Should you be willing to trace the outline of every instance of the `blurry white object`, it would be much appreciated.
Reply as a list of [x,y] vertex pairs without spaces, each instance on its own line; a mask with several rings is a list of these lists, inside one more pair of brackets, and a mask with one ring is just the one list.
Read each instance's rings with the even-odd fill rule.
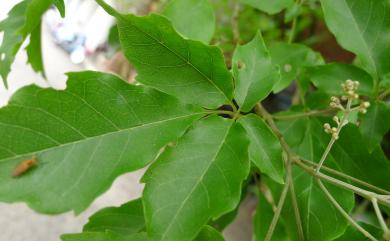
[[[45,16],[45,21],[49,28],[55,42],[69,53],[72,62],[78,64],[83,62],[86,56],[93,54],[98,48],[106,42],[110,27],[114,24],[114,18],[109,15],[92,0],[66,0],[66,17],[62,19],[56,8],[50,9]],[[110,4],[110,0],[106,2]]]

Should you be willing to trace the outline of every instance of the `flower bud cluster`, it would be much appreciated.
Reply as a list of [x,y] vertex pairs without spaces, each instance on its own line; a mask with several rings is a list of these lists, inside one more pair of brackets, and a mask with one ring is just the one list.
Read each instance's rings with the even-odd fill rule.
[[[329,123],[324,123],[324,129],[326,133],[331,134],[336,141],[339,137],[339,133],[342,127],[348,123],[347,117],[350,112],[354,111],[358,111],[364,114],[367,112],[367,109],[370,105],[370,103],[365,101],[360,103],[357,107],[351,109],[351,103],[355,100],[359,100],[359,96],[356,92],[359,86],[359,81],[346,80],[341,86],[344,92],[344,94],[341,98],[334,96],[331,97],[330,107],[340,109],[342,112],[342,116],[341,121],[338,116],[334,116],[333,119],[337,125],[336,127],[332,127]],[[345,108],[341,101],[349,101]]]
[[328,123],[325,123],[324,125],[324,129],[326,133],[331,134],[333,138],[337,140],[339,138],[338,133],[338,129],[335,127],[330,127],[332,126]]
[[359,82],[358,81],[346,80],[345,83],[341,84],[342,87],[345,94],[346,95],[341,96],[342,100],[347,100],[349,99],[354,100],[359,98],[359,96],[356,92],[359,86]]
[[362,102],[358,108],[358,111],[364,114],[366,113],[368,108],[370,105],[370,103],[366,101],[364,102]]

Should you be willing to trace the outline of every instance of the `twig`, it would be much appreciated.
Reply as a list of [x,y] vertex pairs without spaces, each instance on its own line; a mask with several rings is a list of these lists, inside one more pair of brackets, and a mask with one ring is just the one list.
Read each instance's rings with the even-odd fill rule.
[[[296,29],[297,24],[297,20],[298,16],[295,16],[293,20],[292,25],[290,32],[289,39],[288,38],[288,43],[292,43],[294,41]],[[301,6],[304,0],[298,0],[297,2],[299,8],[300,6],[300,4]]]
[[[297,227],[298,235],[298,237],[300,241],[304,241],[305,240],[304,235],[302,223],[298,204],[295,192],[294,182],[292,181],[290,183],[290,191],[291,197],[294,213],[295,218]],[[288,174],[291,175],[291,181],[292,179],[292,172],[290,171],[289,170]],[[291,163],[289,167],[291,170]]]
[[361,232],[364,236],[373,241],[379,241],[374,237],[362,227],[352,218],[349,215],[340,205],[334,198],[321,181],[322,180],[317,179],[319,186],[331,202],[338,210],[347,220],[348,222]]
[[291,180],[290,175],[286,175],[286,179],[284,187],[278,202],[277,208],[274,214],[273,218],[269,227],[265,238],[264,241],[270,241],[273,235],[274,230],[280,217],[281,212],[284,205],[288,190],[289,189]]
[[387,90],[381,93],[378,97],[379,100],[382,100],[386,98],[390,93],[390,89]]
[[338,137],[342,128],[344,127],[345,123],[345,122],[348,118],[349,114],[350,114],[351,110],[352,99],[348,99],[347,106],[344,112],[344,114],[339,124],[338,124],[336,133],[332,135],[331,139],[319,162],[319,164],[316,170],[316,174],[318,174],[330,151]]
[[371,200],[372,203],[377,217],[382,229],[386,235],[386,233],[389,233],[389,228],[388,228],[384,219],[378,205],[377,199],[374,196]]
[[316,173],[315,169],[311,167],[307,166],[300,160],[295,159],[294,162],[295,163],[300,166],[303,170],[312,175],[334,185],[353,192],[361,196],[370,200],[371,200],[372,197],[376,197],[379,202],[387,206],[390,206],[390,200],[383,198],[383,195],[379,195],[376,193],[369,191],[366,190],[345,182],[324,174],[320,172],[321,173]]
[[[390,191],[388,191],[384,189],[378,187],[356,178],[341,172],[337,171],[333,169],[323,165],[321,169],[331,174],[336,175],[343,178],[361,185],[371,189],[376,192],[385,194],[390,195]],[[301,159],[299,160],[307,164],[308,164],[317,168],[318,164],[305,159]]]
[[272,118],[276,120],[285,120],[301,118],[306,117],[315,116],[319,116],[331,114],[335,112],[335,109],[333,108],[328,108],[330,109],[320,110],[313,110],[308,112],[295,114],[285,115],[272,115]]
[[[304,237],[302,225],[298,206],[294,186],[292,180],[292,164],[295,157],[296,156],[287,143],[279,130],[276,125],[271,114],[269,114],[267,110],[259,103],[255,106],[255,112],[266,120],[272,130],[279,140],[287,156],[286,167],[286,180],[282,195],[290,189],[290,192],[292,200],[296,222],[298,230],[299,240],[303,241]],[[269,230],[268,229],[267,235],[265,241],[269,241],[272,237],[274,227],[279,219],[280,213],[283,206],[285,200],[285,196],[281,196],[280,200]]]

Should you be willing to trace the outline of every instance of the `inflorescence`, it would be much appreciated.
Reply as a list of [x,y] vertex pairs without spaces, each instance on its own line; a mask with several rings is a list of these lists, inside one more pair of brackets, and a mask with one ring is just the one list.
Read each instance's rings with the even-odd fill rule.
[[[359,81],[346,80],[341,86],[343,90],[344,94],[341,98],[334,96],[331,97],[330,107],[338,109],[342,111],[342,115],[341,120],[338,116],[334,116],[333,119],[337,125],[336,127],[332,127],[329,123],[324,123],[324,129],[326,133],[331,134],[333,139],[338,140],[339,136],[340,129],[348,123],[348,119],[347,118],[350,112],[357,111],[364,114],[367,112],[367,109],[370,105],[370,103],[366,101],[360,101],[359,96],[356,92],[359,86]],[[355,101],[361,102],[355,107],[351,108],[351,104]],[[344,106],[342,101],[347,101],[347,104]]]

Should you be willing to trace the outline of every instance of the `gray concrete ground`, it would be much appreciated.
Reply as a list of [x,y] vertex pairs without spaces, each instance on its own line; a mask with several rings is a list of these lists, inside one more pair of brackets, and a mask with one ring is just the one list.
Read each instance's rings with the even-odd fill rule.
[[[94,201],[92,205],[83,213],[79,216],[75,216],[71,213],[53,216],[38,214],[22,203],[8,204],[0,203],[0,241],[58,241],[61,234],[66,233],[79,232],[91,214],[104,207],[111,206],[117,206],[123,203],[136,198],[142,194],[143,186],[138,182],[143,173],[143,169],[120,177],[115,181],[110,190]],[[83,66],[75,65],[71,63],[67,54],[56,46],[51,40],[49,35],[44,30],[43,43],[43,53],[47,76],[47,81],[33,71],[30,66],[26,65],[26,54],[22,50],[17,56],[8,80],[10,88],[7,91],[2,85],[0,88],[0,106],[5,105],[10,96],[18,89],[25,85],[34,84],[44,87],[65,88],[65,72],[83,70]],[[225,233],[228,241],[246,241],[250,240],[250,209],[251,204],[248,202],[239,214],[238,221],[227,229]],[[2,1],[0,4],[0,20],[6,17],[6,14],[17,1]]]

